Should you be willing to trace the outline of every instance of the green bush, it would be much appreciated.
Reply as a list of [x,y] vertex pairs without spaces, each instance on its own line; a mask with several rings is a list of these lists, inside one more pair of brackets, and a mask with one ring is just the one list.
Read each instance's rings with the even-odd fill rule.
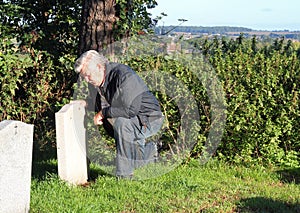
[[[256,43],[252,40],[247,40],[240,38],[236,40],[202,40],[197,43],[207,60],[211,64],[221,83],[225,94],[227,114],[225,130],[222,141],[217,152],[218,157],[234,162],[248,164],[258,163],[291,166],[299,166],[300,137],[298,133],[300,125],[299,110],[299,95],[300,65],[297,47],[289,42],[282,41],[271,44]],[[55,129],[54,114],[72,98],[73,86],[78,79],[73,70],[73,64],[76,56],[72,54],[58,57],[58,59],[45,51],[39,51],[33,48],[21,49],[13,39],[1,40],[0,61],[0,92],[0,120],[9,119],[19,120],[36,125],[34,138],[36,150],[44,151],[45,155],[55,156]],[[153,92],[160,100],[166,120],[162,137],[164,144],[164,149],[168,150],[172,145],[179,146],[178,138],[192,141],[192,150],[190,156],[197,157],[204,153],[203,148],[212,124],[211,117],[212,110],[207,92],[202,83],[184,60],[189,60],[187,55],[177,55],[187,58],[178,60],[162,54],[153,56],[137,56],[125,58],[123,62],[128,64],[139,73],[146,71],[145,78],[150,77],[155,71],[173,76],[180,84],[161,78],[156,79],[158,85],[166,84],[169,86]],[[185,96],[185,87],[193,97],[199,114],[198,122],[192,125],[194,129],[189,131],[182,131],[182,114],[178,105],[180,98]],[[193,120],[194,113],[186,113],[185,120]],[[167,89],[179,94],[176,98],[169,96]],[[191,104],[188,108],[192,112],[195,107]],[[185,147],[179,147],[181,151]]]
[[[71,94],[71,88],[74,82],[74,75],[70,65],[72,60],[74,61],[70,55],[65,58],[61,58],[61,64],[55,65],[52,56],[46,52],[38,51],[33,49],[29,52],[19,52],[17,43],[10,40],[5,40],[1,42],[2,49],[0,51],[0,65],[1,69],[0,76],[0,90],[1,88],[0,98],[1,102],[0,107],[0,121],[5,120],[17,120],[28,123],[34,124],[34,143],[36,151],[46,150],[50,153],[44,152],[43,153],[52,155],[56,152],[51,148],[55,146],[55,126],[54,113],[59,110],[59,107],[69,99]],[[35,152],[35,157],[41,157],[39,152]]]
[[[207,49],[202,52],[217,74],[221,82],[226,98],[227,117],[225,130],[222,142],[217,152],[217,156],[233,162],[247,164],[260,163],[267,165],[299,166],[300,142],[298,131],[300,123],[299,112],[299,92],[300,66],[297,45],[283,39],[274,41],[274,44],[259,43],[255,38],[246,40],[242,36],[237,39],[228,41],[224,39],[202,40],[203,44],[197,45],[201,47],[206,45]],[[128,59],[127,63],[136,70],[153,72],[155,70],[173,75],[187,86],[197,102],[200,118],[199,133],[192,151],[191,155],[195,157],[203,154],[203,148],[212,124],[210,101],[201,81],[194,76],[189,65],[181,63],[183,61],[157,55],[159,56],[137,56]],[[176,138],[181,132],[180,114],[173,99],[164,94],[156,94],[160,101],[168,122],[166,137],[166,144],[176,143]],[[173,87],[179,96],[183,94],[180,88]],[[187,57],[183,55],[179,55],[179,57]]]
[[273,45],[266,45],[260,48],[251,46],[250,39],[239,43],[238,39],[235,43],[235,48],[225,50],[224,45],[217,44],[217,48],[213,42],[210,47],[216,51],[207,54],[208,57],[223,83],[224,90],[227,97],[227,112],[226,131],[224,136],[222,145],[219,150],[219,154],[233,161],[248,163],[261,162],[273,164],[284,164],[290,166],[299,166],[299,162],[297,158],[300,148],[299,127],[300,121],[299,114],[300,68],[299,59],[297,56],[297,49],[292,47],[289,41],[285,47],[282,39],[280,48],[276,40]]

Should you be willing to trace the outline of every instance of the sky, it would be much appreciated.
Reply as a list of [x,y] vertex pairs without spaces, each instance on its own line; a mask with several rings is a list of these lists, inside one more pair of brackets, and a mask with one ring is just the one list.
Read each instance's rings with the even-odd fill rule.
[[154,9],[149,10],[153,18],[159,15],[163,12],[167,14],[157,25],[177,25],[180,23],[177,19],[185,19],[189,20],[181,25],[184,26],[225,26],[246,27],[255,30],[279,30],[300,31],[300,0],[220,0],[156,0],[158,4]]

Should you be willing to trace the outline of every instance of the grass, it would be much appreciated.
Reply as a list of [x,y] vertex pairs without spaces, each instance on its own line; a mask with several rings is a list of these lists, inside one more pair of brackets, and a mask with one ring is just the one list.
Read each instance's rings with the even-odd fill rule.
[[241,166],[233,166],[220,162],[214,162],[204,165],[200,165],[197,161],[193,161],[186,165],[182,165],[170,172],[162,176],[151,179],[138,181],[122,180],[116,180],[116,178],[108,175],[102,174],[100,170],[95,167],[92,170],[92,176],[96,179],[88,186],[71,186],[62,181],[56,175],[56,161],[48,161],[33,165],[34,172],[31,188],[31,212],[92,212],[175,212],[300,212],[300,184],[299,186],[300,169],[293,169],[265,168],[257,166],[252,168],[248,168]]

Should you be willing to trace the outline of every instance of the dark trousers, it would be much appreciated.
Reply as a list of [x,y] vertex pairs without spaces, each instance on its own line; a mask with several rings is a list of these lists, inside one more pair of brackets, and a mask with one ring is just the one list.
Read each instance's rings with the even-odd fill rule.
[[117,150],[116,163],[116,175],[119,176],[124,176],[124,177],[132,175],[135,168],[142,166],[155,161],[157,157],[157,148],[155,142],[146,142],[146,138],[147,138],[157,133],[160,129],[162,125],[163,121],[163,117],[158,118],[153,120],[146,126],[141,126],[139,119],[136,117],[129,119],[120,117],[115,119],[113,125],[114,129],[114,136],[116,143]]

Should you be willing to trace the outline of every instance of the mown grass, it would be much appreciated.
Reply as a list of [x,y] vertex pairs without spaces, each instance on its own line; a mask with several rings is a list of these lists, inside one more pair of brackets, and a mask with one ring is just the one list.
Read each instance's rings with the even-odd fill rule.
[[[212,162],[205,165],[200,165],[197,161],[193,161],[188,164],[180,166],[165,175],[151,179],[138,181],[124,180],[118,180],[114,177],[103,174],[96,168],[92,168],[92,176],[96,179],[88,186],[71,186],[62,181],[57,178],[55,161],[49,161],[38,164],[35,164],[31,190],[31,212],[92,212],[205,212],[300,212],[300,184],[299,180],[300,169],[292,169],[266,168],[258,166],[254,166],[250,168],[235,165],[235,166],[220,162]],[[43,172],[48,170],[48,174]]]

